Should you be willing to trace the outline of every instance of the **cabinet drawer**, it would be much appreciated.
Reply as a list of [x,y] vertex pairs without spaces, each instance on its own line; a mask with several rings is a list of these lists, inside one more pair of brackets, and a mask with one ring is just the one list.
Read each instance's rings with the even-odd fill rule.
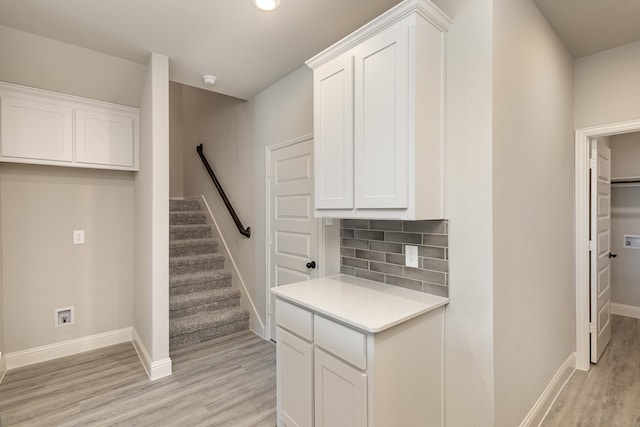
[[315,344],[330,352],[349,363],[363,370],[366,370],[366,334],[355,330],[320,316],[316,315],[314,321],[314,328]]
[[288,330],[309,341],[313,341],[313,313],[304,309],[279,299],[276,299],[276,324]]

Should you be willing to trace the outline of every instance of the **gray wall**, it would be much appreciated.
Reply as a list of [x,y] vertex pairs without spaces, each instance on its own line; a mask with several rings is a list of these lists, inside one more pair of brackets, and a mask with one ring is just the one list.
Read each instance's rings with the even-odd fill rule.
[[576,129],[591,126],[615,123],[640,119],[640,84],[638,84],[640,73],[640,41],[581,58],[575,60],[574,123]]
[[[0,222],[2,241],[2,270],[4,329],[4,352],[12,352],[132,326],[134,174],[126,172],[104,171],[12,164],[3,164],[0,170]],[[107,55],[0,26],[0,80],[116,103],[139,106],[145,67]],[[75,305],[76,325],[54,329],[53,308]],[[85,229],[87,244],[80,246],[71,245],[73,229]]]
[[446,77],[446,202],[449,227],[449,293],[452,303],[447,306],[445,324],[445,417],[449,426],[493,426],[493,292],[492,288],[493,268],[492,173],[492,0],[438,0],[434,2],[454,20],[447,36]]
[[493,126],[494,322],[495,410],[495,426],[519,425],[549,384],[558,370],[574,353],[573,272],[572,268],[574,151],[573,122],[573,60],[548,23],[531,0],[494,0]]
[[[611,250],[619,256],[612,260],[611,275],[612,303],[625,305],[640,308],[640,249],[624,248],[623,241],[625,234],[640,236],[640,182],[632,186],[624,184],[612,186]],[[612,154],[612,178],[618,178],[640,177],[640,132],[611,136],[610,139]]]

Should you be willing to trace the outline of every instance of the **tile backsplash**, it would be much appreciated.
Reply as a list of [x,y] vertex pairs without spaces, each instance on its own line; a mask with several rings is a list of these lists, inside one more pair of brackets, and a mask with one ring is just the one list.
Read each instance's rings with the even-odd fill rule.
[[[340,237],[341,273],[437,295],[448,296],[448,220],[426,221],[377,220],[342,219],[340,229]],[[418,268],[405,267],[405,244],[418,246]]]

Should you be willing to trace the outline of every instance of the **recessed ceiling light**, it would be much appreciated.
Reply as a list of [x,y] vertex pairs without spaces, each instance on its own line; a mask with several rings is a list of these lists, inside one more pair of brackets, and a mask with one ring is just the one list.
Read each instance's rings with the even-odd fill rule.
[[255,6],[264,11],[271,11],[275,9],[279,6],[280,2],[280,0],[252,0]]

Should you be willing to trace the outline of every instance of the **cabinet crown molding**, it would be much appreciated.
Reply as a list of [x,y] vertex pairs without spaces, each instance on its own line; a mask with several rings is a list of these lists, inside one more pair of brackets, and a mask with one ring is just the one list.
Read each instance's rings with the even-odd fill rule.
[[365,40],[391,26],[405,18],[415,13],[425,19],[443,32],[447,32],[452,24],[452,20],[434,4],[427,0],[405,0],[342,39],[305,62],[309,68],[314,69],[332,59],[342,54],[361,43]]

